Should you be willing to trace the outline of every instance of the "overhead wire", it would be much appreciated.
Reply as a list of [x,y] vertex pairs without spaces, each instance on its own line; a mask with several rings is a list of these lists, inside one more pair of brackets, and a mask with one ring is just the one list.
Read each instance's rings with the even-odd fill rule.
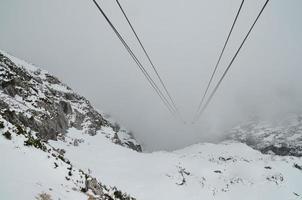
[[221,51],[219,56],[218,61],[217,61],[211,76],[209,80],[205,91],[202,97],[197,109],[193,120],[194,123],[198,116],[198,114],[205,100],[207,94],[212,82],[214,77],[216,73],[222,57],[224,53],[234,28],[238,18],[243,6],[245,0],[242,0],[242,1],[238,10],[235,18],[233,22],[230,30],[228,34],[227,38]]
[[231,61],[224,72],[222,76],[219,80],[219,81],[216,85],[214,89],[207,100],[205,105],[202,108],[197,117],[198,120],[200,117],[206,109],[216,93],[221,84],[228,72],[238,55],[243,46],[248,38],[250,34],[257,22],[260,17],[261,16],[269,1],[270,0],[266,0],[266,1],[261,10],[257,16],[255,20],[249,30],[241,44],[237,50]]
[[150,84],[153,89],[154,89],[156,93],[172,115],[175,116],[175,109],[171,105],[160,89],[156,84],[152,78],[141,63],[135,55],[132,50],[115,27],[111,21],[103,10],[97,2],[98,1],[94,0],[93,1],[95,5],[96,6],[112,29],[123,45],[135,62],[144,75],[147,80]]
[[116,0],[116,2],[127,22],[136,38],[140,45],[144,53],[152,67],[152,68],[154,71],[161,84],[165,91],[168,97],[176,111],[179,112],[174,100],[172,97],[172,96],[168,90],[166,85],[160,75],[158,71],[150,57],[149,54],[143,44],[140,38],[134,28],[134,27],[131,22],[128,16],[125,11],[125,10],[119,1],[120,0]]

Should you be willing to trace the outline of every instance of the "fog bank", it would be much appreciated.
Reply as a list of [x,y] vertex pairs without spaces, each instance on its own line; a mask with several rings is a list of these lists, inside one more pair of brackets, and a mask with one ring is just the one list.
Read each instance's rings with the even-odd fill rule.
[[[281,0],[271,1],[259,21],[210,105],[200,120],[195,124],[190,123],[194,114],[241,1],[237,0],[220,1],[216,0],[155,0],[151,1],[143,0],[120,0],[131,20],[176,102],[183,117],[187,123],[183,124],[173,118],[151,88],[109,27],[94,6],[92,1],[56,0],[49,1],[33,0],[0,0],[0,48],[15,56],[31,62],[55,75],[78,92],[86,97],[99,109],[107,113],[131,130],[148,151],[163,149],[167,150],[180,148],[198,142],[214,141],[221,137],[229,128],[254,116],[271,119],[293,112],[301,113],[302,105],[302,54],[302,2],[298,0],[285,1]],[[248,0],[245,4],[219,69],[217,78],[223,72],[265,1],[261,0]],[[100,3],[140,58],[144,64],[148,64],[132,33],[114,1],[105,0]]]

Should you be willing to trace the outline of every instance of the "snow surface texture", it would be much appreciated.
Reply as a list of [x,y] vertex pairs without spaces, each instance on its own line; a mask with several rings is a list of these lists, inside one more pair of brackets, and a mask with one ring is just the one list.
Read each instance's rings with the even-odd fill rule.
[[19,133],[15,126],[11,124],[1,117],[0,118],[1,125],[0,130],[1,135],[0,140],[0,149],[2,153],[2,162],[0,166],[0,199],[10,199],[14,200],[25,199],[50,200],[54,199],[61,200],[82,200],[86,199],[93,200],[133,200],[135,199],[118,190],[114,187],[109,187],[100,183],[94,178],[84,171],[73,166],[73,163],[64,156],[65,152],[63,149],[56,149],[47,143],[43,143],[43,148],[33,145],[27,144],[31,135]]
[[[197,144],[178,151],[167,152],[142,153],[132,150],[129,141],[135,144],[135,139],[111,120],[103,120],[102,125],[95,129],[93,123],[95,118],[81,121],[81,127],[68,125],[64,133],[56,134],[54,140],[44,140],[40,138],[38,130],[30,127],[21,127],[13,120],[9,121],[9,116],[15,113],[1,113],[0,120],[0,149],[3,155],[0,166],[0,199],[41,199],[41,195],[50,195],[52,199],[71,200],[84,199],[130,199],[134,197],[139,200],[181,200],[185,199],[192,200],[226,200],[230,199],[265,200],[293,200],[302,198],[302,157],[292,156],[267,155],[242,143],[230,141],[219,144]],[[33,102],[29,105],[26,97],[10,96],[16,91],[2,87],[0,99],[7,108],[30,118],[36,112],[46,112],[52,110],[47,109],[43,111]],[[53,104],[71,89],[60,84],[48,86],[44,91],[45,79],[41,78],[41,82],[34,87],[42,98],[50,87],[55,91],[55,97],[49,98]],[[76,122],[75,117],[69,112],[64,112],[68,122]],[[39,77],[43,77],[44,72],[31,66],[23,70],[29,71],[36,70],[40,71]],[[9,57],[15,65],[28,65],[12,57]],[[129,196],[110,186],[115,186],[130,195]],[[1,68],[5,68],[7,64],[2,58]],[[73,112],[76,108],[71,100],[70,104]],[[93,129],[93,134],[87,134],[89,127]],[[41,119],[39,113],[36,118]],[[1,74],[6,70],[0,70]],[[30,94],[28,98],[33,98]],[[86,102],[85,106],[90,106]]]
[[[68,180],[64,177],[68,175],[68,165],[60,160],[56,160],[55,157],[50,157],[44,152],[31,147],[25,147],[23,142],[27,139],[23,136],[18,136],[13,134],[11,140],[0,138],[1,163],[0,166],[0,199],[6,200],[33,199],[39,195],[45,193],[50,195],[54,199],[72,199],[76,200],[87,199],[87,196],[77,191],[78,184]],[[1,134],[7,131],[13,126],[6,122],[5,123],[5,129],[0,130]],[[80,185],[85,184],[83,178],[77,177],[81,181]],[[2,123],[5,120],[1,119]]]

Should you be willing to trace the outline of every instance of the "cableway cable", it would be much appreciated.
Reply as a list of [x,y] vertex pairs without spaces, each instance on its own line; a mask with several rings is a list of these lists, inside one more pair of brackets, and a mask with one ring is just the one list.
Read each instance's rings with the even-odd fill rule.
[[97,0],[93,0],[94,3],[105,19],[110,26],[111,28],[122,43],[125,48],[131,56],[150,84],[152,88],[153,88],[164,104],[173,116],[175,116],[175,110],[171,105],[167,99],[163,94],[162,92],[150,76],[144,67],[135,55],[131,49],[120,34],[111,21],[103,10],[100,6],[96,1]]
[[266,1],[257,17],[252,25],[249,30],[243,41],[237,50],[231,61],[226,69],[223,74],[219,81],[216,85],[214,89],[211,94],[207,100],[205,105],[202,108],[197,117],[198,120],[200,117],[206,109],[216,93],[221,84],[225,77],[235,60],[238,55],[244,44],[248,38],[255,25],[266,7],[269,1],[270,0],[266,0]]
[[147,51],[138,35],[134,28],[134,27],[131,22],[124,9],[120,3],[119,0],[116,0],[116,2],[117,4],[124,16],[131,29],[139,43],[143,51],[152,67],[161,84],[165,91],[173,106],[178,113],[178,109],[172,96],[168,90],[166,86],[166,85],[163,80],[159,74],[159,73]]
[[208,83],[205,91],[200,102],[196,111],[195,117],[194,117],[193,121],[194,123],[197,118],[198,114],[205,100],[207,94],[212,82],[217,70],[227,45],[236,23],[239,15],[243,6],[245,0],[242,0],[241,4],[238,10],[235,18],[232,25],[228,35],[221,52],[219,56],[218,61],[217,61],[213,71]]

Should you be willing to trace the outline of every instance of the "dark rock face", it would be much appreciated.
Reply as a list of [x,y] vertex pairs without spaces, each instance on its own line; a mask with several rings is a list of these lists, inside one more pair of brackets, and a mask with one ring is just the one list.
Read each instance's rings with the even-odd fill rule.
[[[73,127],[91,135],[95,135],[103,127],[111,127],[114,131],[115,127],[91,106],[90,102],[83,97],[75,93],[67,86],[62,83],[55,77],[42,70],[36,68],[32,66],[28,67],[15,63],[16,61],[5,55],[0,52],[0,114],[8,121],[13,124],[17,124],[23,128],[28,128],[36,133],[39,138],[45,140],[57,140],[59,135],[64,135],[69,128]],[[128,136],[131,140],[127,141],[121,140],[118,134],[118,129],[115,134],[107,137],[115,140],[119,144],[140,152],[142,148],[136,142],[132,136]]]
[[65,115],[71,114],[72,112],[72,108],[69,102],[64,101],[60,101],[59,103],[61,107],[62,108]]
[[302,166],[299,165],[295,163],[293,167],[295,167],[297,169],[302,171]]
[[128,147],[136,151],[141,152],[142,152],[142,148],[141,145],[135,144],[133,142],[129,141],[127,141],[126,144]]
[[267,146],[259,150],[263,153],[266,154],[267,154],[271,152],[277,155],[284,156],[293,156],[300,157],[302,156],[301,151],[302,153],[302,149],[301,147],[289,146],[285,144],[282,146],[275,146],[273,145]]

